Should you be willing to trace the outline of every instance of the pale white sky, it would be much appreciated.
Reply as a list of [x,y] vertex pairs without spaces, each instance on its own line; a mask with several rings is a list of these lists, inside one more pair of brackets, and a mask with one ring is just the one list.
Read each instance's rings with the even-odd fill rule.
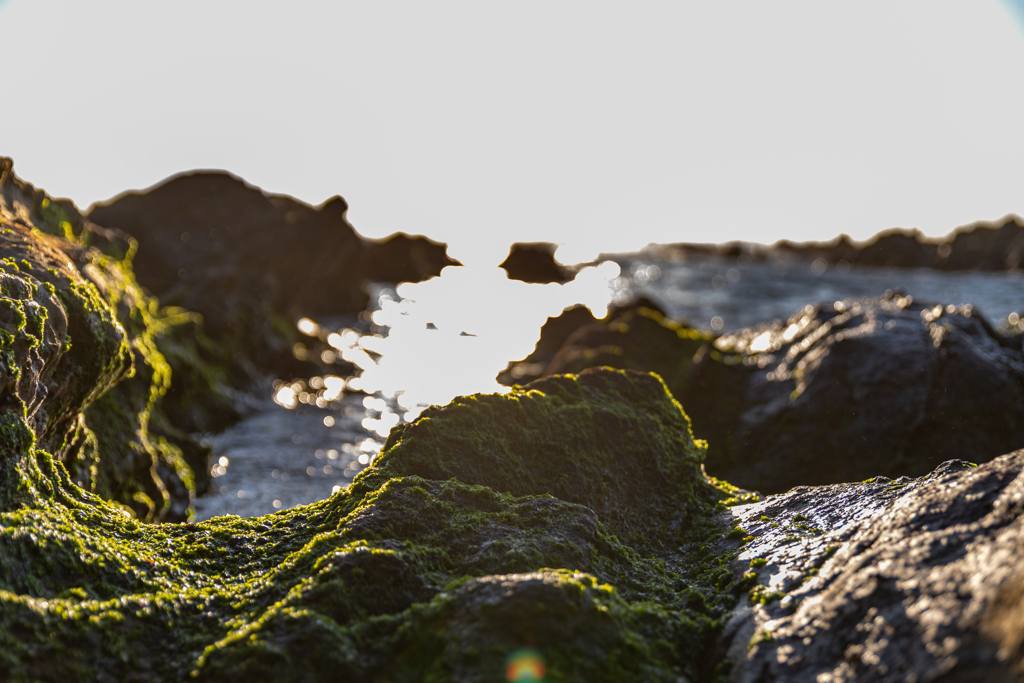
[[336,193],[348,198],[352,223],[367,237],[403,230],[449,242],[455,258],[501,260],[514,240],[546,240],[605,250],[638,249],[648,242],[798,239],[828,239],[843,231],[862,239],[889,227],[916,227],[938,236],[964,223],[1024,212],[1024,36],[1021,7],[993,0],[901,2],[572,2],[520,0],[514,3],[177,0],[173,3],[132,0],[0,0],[0,29],[7,64],[0,118],[0,154],[13,157],[20,176],[83,207],[193,168],[224,168],[269,191],[288,193],[315,204]]

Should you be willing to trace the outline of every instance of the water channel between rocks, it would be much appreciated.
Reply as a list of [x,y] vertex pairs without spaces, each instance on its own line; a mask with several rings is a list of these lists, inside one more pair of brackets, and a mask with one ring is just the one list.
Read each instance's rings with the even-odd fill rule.
[[[360,387],[368,393],[352,392],[352,381],[323,400],[325,377],[278,387],[276,405],[267,397],[259,410],[225,432],[209,438],[214,453],[211,490],[195,502],[198,520],[226,514],[256,516],[321,500],[345,485],[378,454],[391,425],[413,420],[428,403],[444,404],[454,395],[500,390],[493,379],[508,361],[524,357],[533,349],[527,344],[494,353],[501,343],[528,330],[533,340],[545,318],[577,300],[585,303],[600,317],[602,303],[621,303],[642,294],[662,304],[669,316],[715,333],[788,316],[808,302],[877,295],[899,287],[919,300],[937,303],[971,303],[994,324],[1024,307],[1024,282],[1019,273],[956,272],[846,267],[842,271],[806,263],[753,263],[724,259],[695,262],[671,262],[641,255],[616,259],[621,269],[598,281],[595,268],[588,290],[551,285],[504,284],[488,275],[477,288],[467,282],[465,271],[445,291],[442,277],[424,285],[378,286],[371,292],[384,324],[358,332],[338,325],[333,353],[370,366],[374,377],[391,365],[391,376],[382,379],[383,387]],[[472,355],[483,350],[492,356],[483,361]],[[411,386],[415,381],[423,387],[417,395]],[[430,392],[443,384],[447,393]]]
[[347,486],[355,474],[366,466],[379,451],[383,441],[378,435],[363,428],[361,424],[366,415],[361,396],[346,396],[327,410],[305,405],[289,411],[268,401],[260,411],[209,440],[215,454],[212,466],[213,482],[209,493],[196,499],[196,519],[203,520],[222,515],[257,516],[325,499],[339,487]]

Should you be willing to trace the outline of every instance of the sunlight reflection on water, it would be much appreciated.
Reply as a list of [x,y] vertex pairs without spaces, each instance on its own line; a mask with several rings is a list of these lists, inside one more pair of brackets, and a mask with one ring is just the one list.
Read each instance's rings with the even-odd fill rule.
[[[359,368],[359,375],[346,380],[330,376],[323,378],[323,389],[313,400],[335,400],[344,389],[366,392],[364,428],[384,437],[396,423],[414,420],[424,408],[432,404],[444,405],[457,396],[478,393],[508,392],[509,388],[497,383],[496,378],[510,360],[523,358],[533,351],[543,322],[575,304],[584,304],[599,318],[604,316],[613,298],[613,283],[620,274],[620,266],[610,261],[581,269],[573,281],[562,284],[532,284],[509,279],[502,268],[446,267],[438,277],[419,283],[405,283],[380,292],[377,309],[372,315],[373,326],[382,334],[364,334],[347,328],[325,334],[325,339],[339,357]],[[305,387],[299,383],[280,385],[274,399],[283,407],[294,408],[300,403]],[[324,336],[319,324],[304,318],[298,325],[303,334]]]

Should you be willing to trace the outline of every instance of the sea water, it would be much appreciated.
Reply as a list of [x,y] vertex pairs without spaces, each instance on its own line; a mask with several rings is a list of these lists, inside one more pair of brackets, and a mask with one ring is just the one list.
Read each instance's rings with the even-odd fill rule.
[[641,254],[619,256],[581,270],[571,283],[539,285],[508,280],[503,270],[448,267],[439,277],[422,283],[373,286],[374,309],[363,327],[339,321],[300,320],[299,330],[330,345],[330,355],[358,367],[357,376],[327,375],[279,383],[266,408],[209,440],[214,452],[212,491],[195,502],[199,520],[223,514],[259,515],[326,498],[374,460],[393,425],[414,420],[427,405],[447,403],[457,395],[508,391],[494,380],[509,361],[524,358],[534,349],[542,323],[572,304],[584,304],[600,319],[609,307],[643,295],[658,303],[674,319],[717,333],[787,317],[809,302],[878,295],[897,289],[923,302],[969,304],[993,323],[1024,325],[1016,314],[1024,310],[1024,283],[1019,272],[943,272],[921,269],[859,268],[842,263],[838,267],[823,262],[752,261],[748,258],[683,260]]

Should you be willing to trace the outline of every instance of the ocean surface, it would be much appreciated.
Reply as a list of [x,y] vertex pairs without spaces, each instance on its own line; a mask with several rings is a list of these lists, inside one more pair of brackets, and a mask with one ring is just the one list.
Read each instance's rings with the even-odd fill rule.
[[897,289],[922,302],[968,304],[995,325],[1015,324],[1024,331],[1024,279],[1020,272],[985,273],[981,272],[946,273],[924,269],[838,268],[822,262],[752,262],[747,258],[682,261],[641,254],[620,256],[581,271],[572,283],[540,285],[508,280],[501,269],[447,268],[440,277],[420,284],[375,285],[371,292],[376,305],[362,326],[339,320],[300,320],[299,330],[327,346],[325,360],[342,359],[360,368],[357,378],[329,375],[278,382],[264,408],[222,433],[208,438],[215,454],[212,464],[213,488],[195,502],[198,520],[226,514],[255,516],[325,499],[373,461],[393,425],[414,420],[426,405],[448,403],[454,396],[478,392],[508,391],[494,380],[509,362],[529,355],[545,319],[578,302],[586,305],[600,318],[610,305],[644,295],[659,303],[673,319],[717,333],[788,317],[809,302],[878,295]]

